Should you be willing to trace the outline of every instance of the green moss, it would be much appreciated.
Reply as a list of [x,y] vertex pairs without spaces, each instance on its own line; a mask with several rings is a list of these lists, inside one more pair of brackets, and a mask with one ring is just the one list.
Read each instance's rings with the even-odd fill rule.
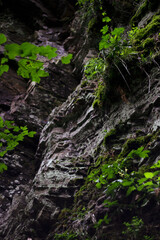
[[112,129],[105,135],[104,140],[103,142],[105,146],[110,143],[113,138],[114,138],[117,133],[116,129]]
[[88,32],[93,29],[94,26],[97,20],[97,19],[98,18],[94,17],[89,21],[87,31]]
[[149,22],[147,26],[141,29],[139,29],[139,32],[138,30],[135,36],[135,38],[137,42],[145,38],[146,37],[148,37],[153,34],[159,31],[160,27],[160,15],[157,15],[153,16],[152,20]]
[[95,108],[96,107],[102,108],[106,99],[106,90],[107,88],[105,83],[101,80],[100,82],[99,80],[98,86],[95,91],[95,99],[92,106]]

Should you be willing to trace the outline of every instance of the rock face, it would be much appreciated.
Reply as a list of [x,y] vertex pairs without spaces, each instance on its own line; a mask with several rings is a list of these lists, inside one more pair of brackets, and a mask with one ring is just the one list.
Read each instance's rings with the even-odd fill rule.
[[[0,115],[7,119],[14,119],[16,123],[27,125],[29,129],[37,131],[37,137],[32,140],[27,139],[13,153],[6,155],[5,160],[9,167],[8,172],[1,176],[0,209],[1,218],[0,223],[0,239],[7,240],[42,240],[65,239],[120,240],[124,238],[122,234],[123,222],[129,220],[131,215],[143,216],[146,225],[156,238],[158,240],[159,216],[159,188],[140,210],[139,214],[136,200],[141,196],[137,193],[128,199],[119,191],[118,196],[122,205],[128,201],[136,207],[131,210],[127,207],[112,209],[104,207],[103,202],[105,198],[104,189],[96,189],[95,184],[88,183],[86,178],[90,170],[97,167],[96,162],[99,156],[109,156],[112,160],[124,150],[126,141],[131,139],[130,150],[136,149],[142,145],[142,141],[137,143],[136,138],[149,136],[146,141],[144,146],[151,151],[145,166],[160,160],[160,140],[159,136],[160,120],[160,111],[159,107],[160,99],[160,72],[157,55],[156,62],[147,65],[147,72],[139,72],[137,65],[131,67],[135,84],[131,89],[131,93],[127,94],[120,86],[120,96],[110,104],[106,104],[103,109],[92,107],[95,99],[95,90],[97,86],[97,81],[88,80],[85,86],[84,77],[80,83],[81,71],[84,63],[96,52],[92,38],[95,30],[91,33],[86,30],[86,25],[80,17],[80,12],[76,12],[74,20],[70,24],[70,34],[67,22],[73,14],[75,7],[73,1],[16,1],[19,6],[17,10],[9,0],[2,5],[9,6],[16,16],[23,7],[34,10],[35,16],[32,12],[30,21],[36,18],[37,22],[31,32],[30,40],[38,45],[51,45],[57,47],[60,56],[68,51],[74,53],[74,58],[71,66],[62,66],[58,59],[54,62],[46,62],[46,66],[49,70],[50,76],[42,80],[39,85],[27,82],[16,76],[14,65],[12,71],[6,74],[1,82]],[[94,224],[104,217],[106,213],[113,215],[113,223],[95,229]],[[11,30],[15,23],[11,23],[6,30],[1,26],[2,31],[6,33],[11,41],[15,41],[18,33]],[[145,25],[148,20],[148,10],[139,20]],[[114,129],[116,134],[110,135],[104,144],[105,131],[110,132]],[[123,7],[134,12],[134,7],[130,2]],[[16,17],[16,29],[21,29],[22,25]],[[121,11],[115,3],[115,22],[117,18],[117,12]],[[120,15],[120,20],[124,24],[125,19]],[[24,34],[21,39],[28,40]],[[109,0],[107,7],[112,5]],[[0,14],[6,19],[7,15]],[[44,18],[40,23],[42,14]],[[142,163],[147,160],[141,159]],[[117,78],[122,77],[117,74]],[[12,84],[14,88],[10,89]]]

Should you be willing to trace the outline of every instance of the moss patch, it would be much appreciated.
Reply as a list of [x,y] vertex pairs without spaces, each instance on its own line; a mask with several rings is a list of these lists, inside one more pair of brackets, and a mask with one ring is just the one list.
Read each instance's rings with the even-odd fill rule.
[[160,27],[160,15],[155,15],[155,17],[154,15],[152,19],[147,25],[147,26],[139,30],[135,36],[135,40],[136,38],[138,42],[139,41],[145,38],[146,37],[151,35],[159,31]]
[[102,108],[106,99],[106,91],[107,87],[105,83],[101,80],[101,81],[98,82],[98,86],[95,91],[95,99],[93,103],[93,107],[95,108],[96,107]]

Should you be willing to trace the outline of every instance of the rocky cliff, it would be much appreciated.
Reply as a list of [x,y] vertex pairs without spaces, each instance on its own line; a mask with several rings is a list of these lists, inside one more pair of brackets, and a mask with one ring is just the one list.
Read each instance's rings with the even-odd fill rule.
[[[147,187],[138,191],[138,176],[150,171],[149,167],[158,162],[160,158],[160,90],[159,37],[158,33],[160,22],[159,13],[160,9],[158,1],[102,1],[103,9],[112,20],[111,28],[122,26],[130,30],[131,22],[145,31],[143,38],[137,35],[137,54],[148,54],[147,49],[155,55],[143,62],[138,60],[137,55],[130,58],[125,58],[125,62],[116,62],[117,69],[113,62],[108,62],[103,79],[99,77],[88,79],[84,74],[84,65],[93,57],[98,57],[98,43],[101,37],[99,32],[102,27],[102,17],[99,7],[100,1],[91,1],[78,8],[73,1],[42,1],[38,0],[22,1],[8,1],[2,1],[1,22],[0,27],[2,32],[6,34],[10,42],[22,43],[24,41],[29,41],[38,45],[50,45],[56,47],[60,56],[67,52],[74,54],[71,65],[62,65],[58,59],[46,63],[50,76],[41,80],[39,85],[16,76],[16,63],[11,63],[11,70],[1,78],[0,115],[21,125],[27,125],[29,129],[38,132],[32,140],[26,138],[14,151],[5,155],[4,161],[8,166],[8,170],[0,176],[1,181],[0,186],[0,239],[7,240],[55,240],[59,239],[102,240],[141,239],[156,240],[160,239],[159,232],[159,188],[156,182],[149,191]],[[123,182],[123,186],[117,185],[108,195],[107,190],[115,182],[122,182],[127,171],[134,177],[133,181],[127,178],[128,183]],[[132,224],[131,230],[125,230],[125,222],[131,223],[133,217],[137,217],[136,224]],[[110,169],[107,176],[103,177],[103,165]],[[134,188],[132,192],[126,196],[126,189],[130,186]],[[149,151],[146,157],[135,151],[141,148],[138,152]],[[105,179],[113,171],[108,186]],[[127,161],[124,169],[117,164]],[[101,182],[101,186],[95,187],[97,182]],[[127,156],[135,150],[134,155]],[[103,86],[101,92],[99,86]]]

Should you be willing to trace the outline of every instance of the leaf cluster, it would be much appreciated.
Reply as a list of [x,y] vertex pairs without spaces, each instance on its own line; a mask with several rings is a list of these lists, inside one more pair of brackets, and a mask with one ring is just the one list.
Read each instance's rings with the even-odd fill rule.
[[133,240],[140,239],[153,240],[153,237],[147,236],[149,235],[144,235],[144,231],[145,225],[142,219],[137,217],[138,216],[133,216],[133,219],[132,217],[131,222],[126,222],[122,223],[124,224],[126,228],[126,229],[121,233],[127,237],[127,239]]
[[[9,68],[9,64],[5,64],[10,60],[15,60],[15,58],[18,62],[18,67],[17,74],[22,77],[30,79],[35,82],[39,83],[41,78],[41,77],[45,77],[49,76],[48,72],[45,71],[44,67],[44,63],[38,60],[38,57],[41,56],[45,57],[50,60],[55,57],[57,56],[57,48],[52,47],[48,45],[46,46],[37,46],[33,44],[28,42],[25,42],[21,44],[11,43],[13,44],[5,44],[4,49],[4,56],[1,60],[0,71],[0,77],[4,72],[8,72]],[[72,58],[72,54],[68,54],[67,56],[62,56],[61,60],[63,64],[69,64]],[[0,45],[6,43],[7,39],[5,35],[1,33],[0,36]]]
[[[9,151],[13,150],[18,145],[20,141],[23,141],[25,136],[31,137],[35,137],[34,136],[36,132],[32,131],[29,132],[27,127],[25,126],[16,126],[14,123],[14,121],[4,121],[0,116],[0,157],[2,157]],[[3,163],[0,163],[0,172],[2,172],[5,170],[7,170],[7,166]]]
[[[139,159],[143,158],[143,159],[148,157],[149,150],[144,150],[144,147],[141,147],[136,150],[132,150],[127,156],[126,158],[122,159],[118,159],[114,162],[111,164],[107,163],[102,165],[100,169],[96,169],[93,171],[88,175],[88,179],[89,181],[93,181],[96,183],[96,187],[100,189],[101,187],[105,188],[106,195],[108,196],[112,196],[115,202],[115,197],[117,192],[121,189],[125,190],[126,194],[126,196],[128,196],[134,191],[136,191],[144,193],[144,196],[148,193],[154,192],[156,188],[158,188],[160,184],[160,160],[155,164],[154,164],[150,167],[150,171],[147,171],[143,173],[143,175],[138,171],[132,169],[136,166],[133,166],[139,163]],[[107,205],[108,207],[110,203],[108,201]]]
[[102,38],[99,44],[99,51],[108,49],[107,53],[108,57],[110,56],[115,57],[116,54],[118,54],[120,55],[124,46],[126,43],[126,41],[122,40],[122,36],[124,32],[125,29],[123,27],[115,28],[114,27],[113,31],[109,31],[109,27],[108,24],[111,20],[108,16],[107,17],[105,12],[101,14],[103,15],[102,22],[107,23],[104,27],[100,30],[102,34]]

